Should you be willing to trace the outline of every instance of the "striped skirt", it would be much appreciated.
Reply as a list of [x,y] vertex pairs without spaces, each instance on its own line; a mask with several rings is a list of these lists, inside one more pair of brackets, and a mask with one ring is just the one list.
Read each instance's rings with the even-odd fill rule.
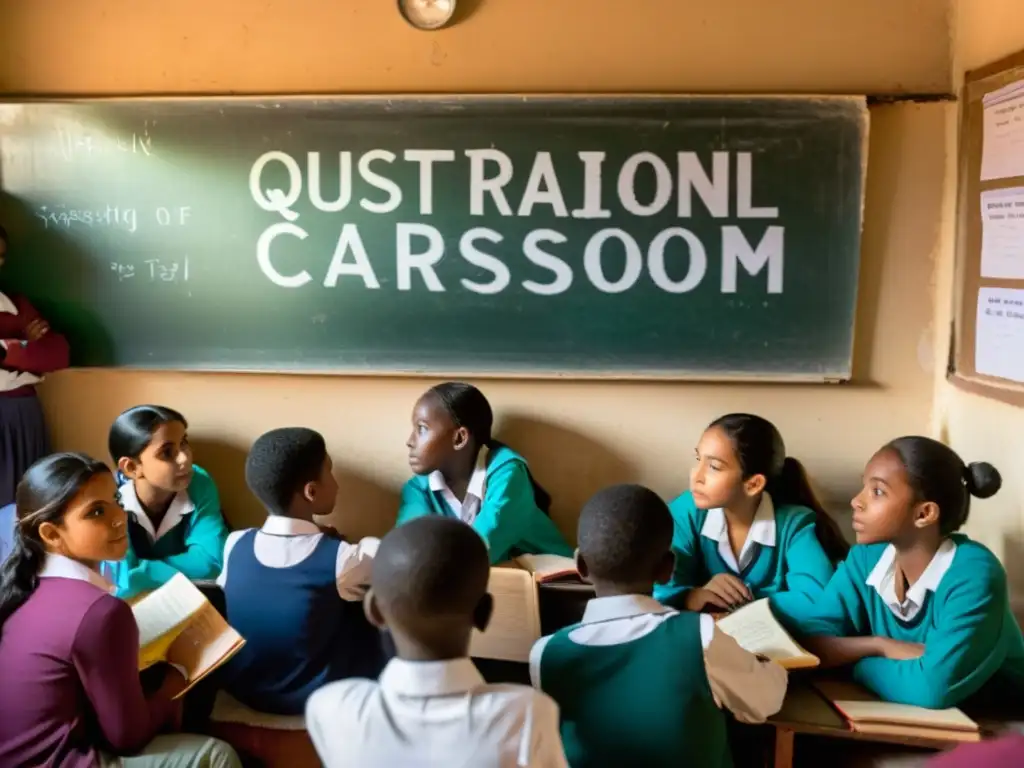
[[28,396],[0,397],[0,508],[13,502],[17,484],[26,470],[36,461],[50,453],[48,435],[41,406],[37,397],[33,394]]

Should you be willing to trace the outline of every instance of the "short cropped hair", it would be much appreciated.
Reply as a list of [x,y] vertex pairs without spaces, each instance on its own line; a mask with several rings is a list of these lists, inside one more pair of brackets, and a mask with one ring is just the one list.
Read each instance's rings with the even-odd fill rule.
[[459,520],[432,515],[414,519],[390,531],[382,540],[372,565],[372,588],[382,609],[400,622],[413,623],[418,619],[430,617],[440,618],[471,617],[487,590],[490,567],[488,552],[483,540],[470,526]]
[[670,551],[673,533],[673,522],[667,505],[655,492],[643,486],[632,484],[622,484],[603,489],[593,496],[582,508],[578,524],[578,548],[591,576],[614,583],[625,583],[650,578],[660,561]]
[[319,478],[327,458],[326,444],[322,435],[311,429],[299,427],[274,429],[259,437],[252,445],[246,463],[245,471],[246,483],[255,496],[260,500],[271,514],[286,515],[292,501],[306,484]]

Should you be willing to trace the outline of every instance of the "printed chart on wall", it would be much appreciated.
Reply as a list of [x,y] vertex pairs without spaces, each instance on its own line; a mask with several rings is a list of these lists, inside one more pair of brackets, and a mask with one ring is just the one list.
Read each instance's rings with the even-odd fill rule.
[[843,381],[851,378],[869,113],[864,97],[539,97],[393,97],[140,99],[0,104],[0,217],[12,233],[12,250],[0,282],[28,296],[70,338],[75,365],[209,370],[419,374]]
[[974,373],[1015,383],[1024,383],[1024,79],[1018,79],[984,94],[981,99],[982,121],[979,195],[981,236],[974,349]]

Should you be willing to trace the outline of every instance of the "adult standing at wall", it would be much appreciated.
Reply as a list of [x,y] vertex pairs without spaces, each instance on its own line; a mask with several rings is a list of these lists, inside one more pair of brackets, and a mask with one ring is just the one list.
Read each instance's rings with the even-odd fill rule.
[[49,441],[42,410],[34,389],[45,374],[65,368],[69,365],[69,348],[64,336],[51,330],[48,323],[24,297],[3,292],[2,271],[8,254],[9,240],[6,230],[0,225],[0,509],[14,501],[15,488],[22,475],[32,463],[49,453]]

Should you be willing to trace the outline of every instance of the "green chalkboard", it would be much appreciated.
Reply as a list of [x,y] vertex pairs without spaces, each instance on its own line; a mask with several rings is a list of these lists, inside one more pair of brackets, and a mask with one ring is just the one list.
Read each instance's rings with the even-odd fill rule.
[[868,116],[863,98],[576,98],[440,97],[436,98],[218,99],[101,100],[0,105],[0,216],[12,234],[11,255],[0,282],[29,296],[71,340],[76,365],[189,369],[772,378],[826,380],[850,377]]

